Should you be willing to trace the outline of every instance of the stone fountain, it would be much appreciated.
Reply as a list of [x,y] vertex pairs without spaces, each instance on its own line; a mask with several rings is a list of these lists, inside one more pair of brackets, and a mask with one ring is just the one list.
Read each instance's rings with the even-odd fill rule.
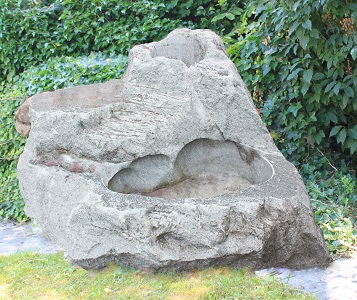
[[183,270],[219,265],[258,268],[277,267],[304,268],[324,265],[331,261],[321,231],[315,223],[310,201],[302,181],[294,166],[285,159],[276,147],[255,108],[249,93],[234,65],[227,56],[221,39],[209,30],[177,29],[159,42],[135,46],[130,52],[127,70],[122,79],[99,84],[70,88],[38,94],[26,100],[16,112],[16,125],[19,132],[29,137],[18,164],[18,176],[27,214],[37,222],[47,236],[64,250],[72,260],[85,268],[100,268],[113,261],[143,269],[154,270],[160,269]]

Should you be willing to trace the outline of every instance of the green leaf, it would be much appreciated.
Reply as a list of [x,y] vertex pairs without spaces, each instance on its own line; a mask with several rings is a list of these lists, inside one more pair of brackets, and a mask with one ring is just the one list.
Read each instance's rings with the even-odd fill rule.
[[337,142],[343,144],[346,138],[346,129],[344,128],[342,128],[338,134],[337,137]]
[[329,92],[334,86],[335,84],[335,82],[332,82],[328,84],[325,89],[325,93]]
[[229,12],[227,13],[220,14],[216,16],[212,19],[212,22],[217,22],[215,21],[221,20],[225,18],[230,19],[228,20],[233,20],[235,19],[235,15]]
[[357,19],[357,10],[355,10],[351,15],[351,19]]
[[338,123],[338,120],[336,115],[332,112],[328,112],[329,119],[334,123],[336,123],[334,124]]
[[307,20],[302,24],[303,28],[304,28],[308,30],[311,30],[312,29],[312,25],[311,20]]
[[338,95],[341,85],[341,83],[337,83],[334,87],[333,90],[336,95]]
[[315,80],[319,80],[325,78],[325,75],[322,73],[315,73],[312,78]]
[[234,14],[230,13],[227,13],[226,16],[229,20],[234,20],[235,18]]
[[317,144],[320,144],[323,137],[325,137],[325,133],[321,130],[318,130],[320,131],[316,134],[315,135],[314,137]]
[[313,89],[316,94],[320,95],[321,94],[321,90],[322,88],[320,84],[313,84]]
[[232,9],[231,8],[231,12],[235,15],[241,15],[241,14],[243,11],[243,9],[237,7]]
[[262,67],[263,72],[263,76],[264,76],[270,72],[271,68],[265,64],[263,64]]
[[329,57],[331,58],[327,59],[327,69],[329,70],[331,68],[333,61],[334,57]]
[[302,87],[301,88],[301,92],[304,97],[307,92],[309,88],[310,84],[305,82],[304,82]]
[[351,51],[351,55],[353,60],[355,60],[357,57],[357,47],[354,47]]
[[349,87],[344,88],[344,90],[347,96],[351,97],[352,99],[354,96],[354,92],[352,88],[348,86]]
[[341,109],[345,109],[348,103],[349,97],[348,99],[347,95],[343,95],[342,100],[342,102],[340,104]]
[[329,137],[335,136],[340,130],[343,126],[339,126],[341,125],[337,126],[334,126],[331,131]]
[[298,21],[294,21],[294,22],[289,29],[289,35],[291,35],[296,29],[300,24]]
[[312,78],[313,72],[313,70],[311,69],[307,69],[309,70],[305,70],[303,73],[303,78],[305,82],[310,83]]
[[349,3],[344,7],[350,9],[354,11],[357,11],[357,4],[355,3]]
[[288,109],[288,112],[291,112],[294,116],[295,117],[296,117],[299,110],[300,109],[302,108],[302,104],[300,103],[296,103],[298,104],[291,104]]
[[300,39],[300,45],[305,51],[306,49],[310,39],[309,36],[306,35],[304,36]]
[[357,142],[354,142],[350,148],[350,154],[351,156],[355,153],[353,152],[356,152],[357,148]]
[[348,132],[348,136],[354,139],[357,139],[357,130],[353,129],[348,129],[347,132]]
[[294,78],[297,78],[297,74],[304,69],[300,68],[298,68],[292,72],[288,77],[287,80],[290,80]]
[[224,18],[225,18],[225,14],[220,14],[216,16],[212,19],[212,22],[215,22]]

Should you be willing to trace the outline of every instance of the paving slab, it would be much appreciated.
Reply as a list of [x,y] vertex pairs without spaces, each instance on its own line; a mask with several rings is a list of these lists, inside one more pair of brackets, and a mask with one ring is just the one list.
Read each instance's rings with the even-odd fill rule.
[[263,276],[267,276],[272,275],[282,280],[283,282],[307,292],[315,294],[318,299],[325,300],[357,300],[357,253],[354,253],[351,258],[338,259],[332,263],[326,268],[315,268],[303,270],[293,270],[285,268],[275,268],[256,271],[256,275]]
[[43,236],[40,229],[36,225],[32,223],[16,224],[10,221],[0,221],[0,254],[9,254],[16,253],[22,251],[36,251],[43,254],[50,253],[54,253],[60,250],[59,248],[54,245]]

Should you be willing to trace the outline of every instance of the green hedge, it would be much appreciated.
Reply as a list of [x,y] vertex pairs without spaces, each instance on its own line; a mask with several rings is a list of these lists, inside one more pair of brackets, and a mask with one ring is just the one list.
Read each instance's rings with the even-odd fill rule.
[[[205,0],[191,1],[172,1],[123,0],[119,1],[113,0],[80,0],[38,1],[39,5],[34,5],[32,1],[15,1],[0,0],[0,65],[5,66],[1,69],[0,82],[5,80],[9,81],[29,67],[45,61],[49,58],[55,56],[71,56],[88,55],[92,52],[101,52],[106,55],[120,54],[127,55],[129,49],[134,45],[161,39],[171,31],[179,27],[193,27],[212,28],[210,21],[219,7],[215,7],[216,1]],[[215,24],[214,29],[222,28],[222,24]],[[48,6],[42,6],[51,4],[48,2],[55,2]]]
[[0,217],[15,218],[19,221],[27,218],[23,211],[24,207],[24,204],[18,188],[18,182],[16,176],[16,167],[18,158],[21,153],[26,140],[17,133],[14,127],[14,121],[13,114],[18,105],[25,99],[20,95],[22,94],[14,92],[17,94],[8,93],[5,101],[2,94],[0,94],[0,156]]
[[100,53],[93,53],[87,57],[80,57],[76,58],[68,57],[51,58],[45,63],[30,68],[18,76],[16,84],[9,85],[0,95],[0,117],[1,121],[0,126],[0,170],[1,174],[0,181],[0,217],[13,218],[19,221],[28,219],[23,210],[24,204],[20,194],[16,177],[16,168],[17,160],[23,149],[26,139],[18,134],[15,129],[13,116],[14,112],[20,103],[24,101],[26,97],[43,91],[48,91],[71,86],[100,82],[104,82],[116,78],[120,78],[124,72],[126,67],[127,58],[123,56],[115,56],[107,57]]
[[228,52],[236,64],[253,95],[265,122],[270,128],[273,137],[281,150],[298,164],[304,158],[308,156],[309,151],[317,148],[324,153],[325,149],[350,157],[351,169],[357,165],[356,153],[357,145],[357,31],[356,23],[357,5],[354,1],[316,0],[293,0],[277,1],[259,0],[250,2],[241,18],[234,20],[236,28],[227,34],[225,39],[228,45]]

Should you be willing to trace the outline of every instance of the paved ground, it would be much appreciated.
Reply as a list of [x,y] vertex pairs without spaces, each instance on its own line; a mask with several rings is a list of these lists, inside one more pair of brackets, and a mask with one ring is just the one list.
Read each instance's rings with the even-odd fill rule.
[[[278,277],[284,282],[308,292],[313,293],[320,299],[337,300],[357,300],[357,252],[351,259],[341,259],[334,262],[326,269],[313,268],[313,269],[297,271],[281,268],[277,268],[257,271],[256,274],[262,276],[273,275]],[[41,253],[55,253],[58,249],[41,235],[41,230],[35,226],[30,224],[16,225],[8,221],[0,221],[0,255],[14,253],[21,251],[38,251]]]
[[41,253],[54,253],[59,250],[52,244],[41,235],[41,230],[37,227],[31,224],[14,225],[14,223],[7,221],[0,221],[0,254],[6,254],[15,253],[21,251],[38,251]]
[[318,299],[341,300],[357,300],[357,253],[348,259],[339,259],[330,264],[328,268],[324,269],[316,268],[305,270],[296,271],[283,268],[277,268],[258,271],[255,274],[265,276],[271,274],[275,275],[284,282],[316,295]]

